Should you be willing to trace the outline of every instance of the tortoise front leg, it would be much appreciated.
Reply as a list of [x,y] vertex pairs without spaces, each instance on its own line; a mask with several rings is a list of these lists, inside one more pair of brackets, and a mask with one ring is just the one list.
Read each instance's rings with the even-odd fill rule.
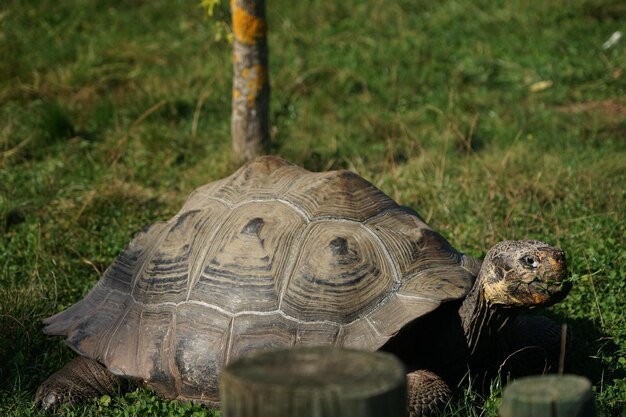
[[62,404],[76,404],[102,395],[115,393],[122,382],[121,378],[108,371],[105,367],[95,360],[80,356],[71,361],[41,384],[36,392],[35,403],[46,410],[53,409]]
[[425,417],[430,416],[433,411],[444,406],[451,399],[451,392],[447,384],[438,376],[432,372],[427,370],[418,370],[407,374],[407,384],[409,413],[409,417]]

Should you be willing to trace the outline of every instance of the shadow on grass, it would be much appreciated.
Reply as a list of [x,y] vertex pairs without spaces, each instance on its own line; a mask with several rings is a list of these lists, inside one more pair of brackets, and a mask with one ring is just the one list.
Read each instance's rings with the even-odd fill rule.
[[626,378],[626,369],[622,368],[612,369],[601,361],[604,359],[611,359],[620,356],[620,347],[614,342],[612,337],[600,329],[592,320],[586,319],[575,319],[567,321],[572,333],[572,343],[571,362],[568,368],[572,373],[583,375],[589,378],[595,386],[601,388],[604,383],[618,379],[622,379]]
[[[571,318],[555,312],[549,311],[542,313],[558,323],[565,323],[570,337],[568,354],[565,359],[565,373],[583,376],[591,381],[599,410],[600,415],[609,416],[619,416],[624,405],[620,388],[615,385],[616,381],[626,381],[626,368],[610,363],[617,360],[623,352],[611,335],[600,328],[599,324],[588,318]],[[610,390],[605,390],[608,385]]]

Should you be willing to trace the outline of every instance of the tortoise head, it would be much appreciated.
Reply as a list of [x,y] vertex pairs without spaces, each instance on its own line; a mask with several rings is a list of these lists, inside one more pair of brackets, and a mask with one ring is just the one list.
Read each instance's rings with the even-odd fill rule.
[[567,281],[567,270],[564,251],[539,241],[526,240],[524,241],[505,241],[497,244],[486,254],[481,272],[483,293],[487,301],[492,305],[519,307],[550,306],[564,299],[571,288],[571,283]]

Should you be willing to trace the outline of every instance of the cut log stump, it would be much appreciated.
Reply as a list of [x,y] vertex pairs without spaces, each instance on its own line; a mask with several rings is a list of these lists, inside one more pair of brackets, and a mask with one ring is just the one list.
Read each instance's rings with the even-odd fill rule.
[[547,375],[521,378],[510,384],[505,388],[502,397],[502,402],[499,409],[499,416],[504,417],[595,417],[595,407],[592,395],[590,381],[584,377],[572,375]]
[[308,347],[269,351],[236,360],[222,370],[220,381],[221,412],[223,417],[351,417],[398,417],[407,415],[406,376],[404,367],[394,356],[380,352],[368,352],[327,347]]

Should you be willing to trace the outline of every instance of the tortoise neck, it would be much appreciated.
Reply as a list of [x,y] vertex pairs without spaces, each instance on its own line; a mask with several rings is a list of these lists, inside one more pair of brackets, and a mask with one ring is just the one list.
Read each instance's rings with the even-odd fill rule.
[[484,295],[479,276],[476,283],[471,290],[461,305],[459,312],[469,354],[473,362],[481,363],[489,359],[489,357],[494,351],[497,341],[497,337],[507,325],[516,315],[515,309],[492,305],[487,300]]

